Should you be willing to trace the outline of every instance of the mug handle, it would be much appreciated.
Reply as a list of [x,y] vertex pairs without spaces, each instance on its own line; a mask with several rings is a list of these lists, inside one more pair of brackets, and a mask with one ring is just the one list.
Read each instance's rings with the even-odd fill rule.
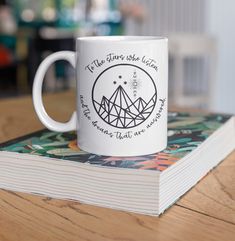
[[75,69],[76,61],[76,56],[75,52],[71,51],[60,51],[54,53],[50,55],[45,59],[43,61],[40,65],[36,73],[34,80],[33,87],[33,91],[32,95],[34,108],[40,121],[49,129],[53,131],[60,132],[65,132],[75,130],[77,129],[77,116],[76,111],[74,111],[69,121],[65,123],[58,122],[52,119],[47,113],[44,107],[42,99],[42,86],[44,77],[49,66],[54,62],[58,60],[67,60]]

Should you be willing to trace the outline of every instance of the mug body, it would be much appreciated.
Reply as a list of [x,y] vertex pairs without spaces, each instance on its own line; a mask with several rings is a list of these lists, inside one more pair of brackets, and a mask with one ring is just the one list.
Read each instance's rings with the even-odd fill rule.
[[82,150],[100,155],[115,156],[131,156],[151,154],[163,150],[167,144],[167,100],[168,78],[168,42],[166,38],[159,37],[131,36],[113,36],[109,37],[90,37],[78,38],[76,44],[76,55],[77,101],[78,145]]

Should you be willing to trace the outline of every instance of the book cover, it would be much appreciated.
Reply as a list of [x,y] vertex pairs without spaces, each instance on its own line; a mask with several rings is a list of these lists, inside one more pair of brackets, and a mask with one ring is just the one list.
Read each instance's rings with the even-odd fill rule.
[[123,168],[163,171],[191,152],[201,144],[213,133],[229,119],[231,118],[231,115],[214,114],[188,113],[183,113],[171,112],[168,116],[168,145],[166,149],[158,153],[135,157],[115,157],[101,156],[88,153],[81,150],[77,147],[76,134],[75,132],[61,133],[54,132],[47,130],[43,130],[32,134],[0,145],[0,151],[4,151],[34,155],[43,156],[60,159],[84,163],[93,165]]

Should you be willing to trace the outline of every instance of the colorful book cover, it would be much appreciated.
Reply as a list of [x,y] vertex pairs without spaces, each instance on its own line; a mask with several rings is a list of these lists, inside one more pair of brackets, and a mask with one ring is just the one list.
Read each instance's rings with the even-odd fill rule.
[[47,130],[43,130],[24,137],[19,138],[9,142],[0,145],[0,151],[4,151],[20,153],[25,153],[33,155],[43,156],[60,159],[101,166],[136,169],[143,169],[148,170],[163,171],[172,165],[192,151],[205,141],[208,137],[226,122],[231,117],[230,115],[191,113],[183,113],[171,112],[168,116],[168,145],[166,149],[158,153],[148,155],[133,157],[111,157],[96,155],[82,151],[77,147],[76,142],[77,137],[75,132],[59,133]]

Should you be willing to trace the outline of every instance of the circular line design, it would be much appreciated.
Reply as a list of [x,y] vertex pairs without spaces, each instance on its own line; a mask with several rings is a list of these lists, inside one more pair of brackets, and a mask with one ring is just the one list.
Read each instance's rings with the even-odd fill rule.
[[[157,99],[157,89],[153,79],[147,71],[136,65],[123,63],[124,64],[119,64],[113,65],[105,69],[99,74],[94,83],[92,89],[92,102],[93,106],[96,111],[96,112],[101,119],[106,123],[116,128],[122,129],[126,129],[133,128],[141,124],[148,119],[154,109],[156,105]],[[101,75],[102,77],[103,73],[112,68],[116,67],[118,66],[131,66],[139,69],[145,73],[151,80],[155,90],[155,94],[153,95],[156,95],[151,113],[141,122],[134,126],[126,127],[121,127],[113,125],[110,123],[104,120],[100,115],[94,103],[95,103],[94,96],[94,90],[97,82]]]

